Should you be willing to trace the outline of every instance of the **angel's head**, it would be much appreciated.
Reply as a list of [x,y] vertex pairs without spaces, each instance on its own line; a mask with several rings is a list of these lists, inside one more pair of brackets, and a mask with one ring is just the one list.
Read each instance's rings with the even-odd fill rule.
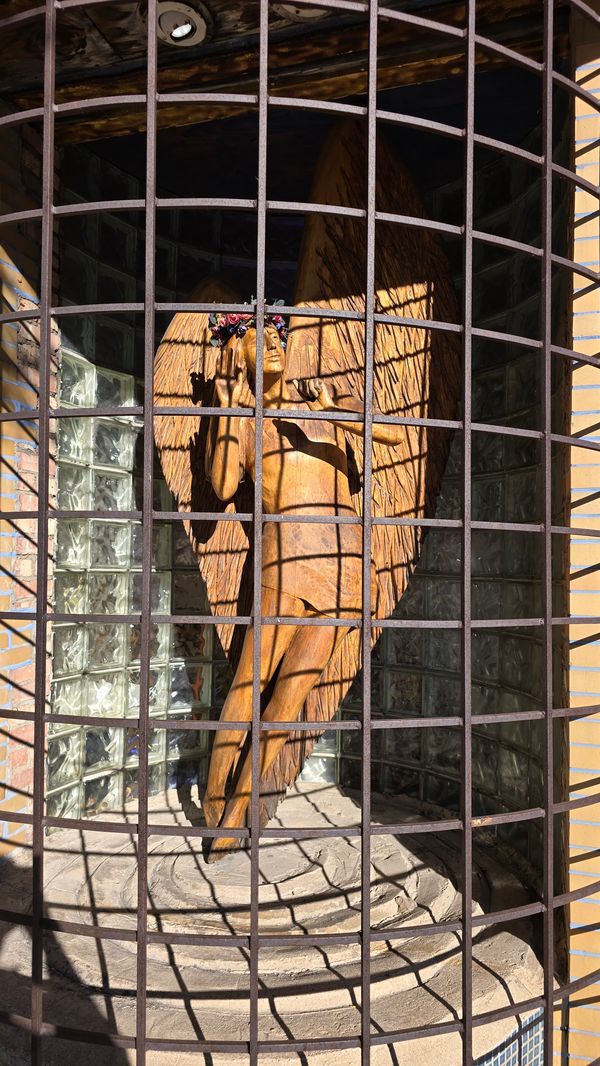
[[[224,323],[219,340],[222,352],[220,372],[226,376],[235,376],[240,369],[246,374],[251,385],[255,380],[257,360],[257,332],[255,319],[248,316],[227,316],[227,318],[235,317],[237,321],[233,323]],[[281,316],[265,316],[263,335],[263,373],[266,378],[282,378],[285,370],[285,344],[287,336],[287,330]],[[213,336],[218,336],[213,326]],[[231,326],[237,327],[231,331]]]
[[[283,375],[285,367],[285,352],[280,335],[274,323],[265,320],[263,339],[264,348],[263,357],[263,376],[278,377]],[[257,352],[257,332],[256,327],[252,326],[241,336],[239,344],[239,353],[244,362],[249,377],[253,382],[256,378]]]

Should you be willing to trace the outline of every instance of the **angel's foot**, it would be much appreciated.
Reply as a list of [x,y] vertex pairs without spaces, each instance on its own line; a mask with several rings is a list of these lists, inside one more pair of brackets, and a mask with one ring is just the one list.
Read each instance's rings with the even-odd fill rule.
[[233,854],[241,848],[242,844],[242,838],[232,837],[221,837],[212,839],[206,861],[209,863],[214,863],[228,854]]
[[224,797],[214,796],[208,797],[206,794],[201,804],[206,826],[209,828],[217,828],[225,811],[226,802]]

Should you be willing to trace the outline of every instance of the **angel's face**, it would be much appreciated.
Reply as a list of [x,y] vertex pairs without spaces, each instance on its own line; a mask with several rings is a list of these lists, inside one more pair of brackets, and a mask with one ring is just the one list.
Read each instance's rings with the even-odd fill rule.
[[[285,353],[276,327],[272,324],[267,322],[264,327],[264,344],[263,371],[265,375],[281,376],[285,368]],[[255,328],[249,328],[242,338],[241,350],[249,373],[254,381],[256,377],[256,347],[257,334]]]

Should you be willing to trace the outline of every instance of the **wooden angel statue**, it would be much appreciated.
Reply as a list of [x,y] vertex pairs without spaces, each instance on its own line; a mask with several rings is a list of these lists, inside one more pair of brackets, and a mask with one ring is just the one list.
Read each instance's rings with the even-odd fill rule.
[[[325,724],[332,719],[360,667],[360,631],[352,622],[362,614],[362,478],[364,447],[364,322],[327,317],[328,310],[364,313],[364,217],[310,214],[305,230],[294,305],[322,309],[321,318],[292,316],[288,330],[281,316],[267,317],[264,326],[263,387],[263,432],[261,616],[336,619],[338,624],[262,624],[260,654],[263,722],[315,721],[315,731],[263,730],[260,743],[261,825],[267,821],[287,787],[292,784]],[[445,257],[428,229],[390,224],[376,246],[376,314],[405,318],[405,323],[377,322],[374,352],[374,414],[399,415],[415,420],[455,418],[460,369],[455,332],[429,329],[428,321],[455,322],[456,310]],[[249,314],[177,314],[164,334],[155,362],[155,404],[251,407],[255,406],[256,322]],[[181,510],[251,512],[256,450],[254,418],[223,415],[199,418],[156,415],[155,436],[165,476]],[[373,423],[372,516],[418,519],[432,512],[447,458],[448,431],[419,424]],[[223,616],[249,614],[252,600],[252,528],[237,521],[185,522],[214,613]],[[232,727],[216,730],[202,810],[208,826],[226,829],[246,825],[252,778],[248,733]],[[417,525],[374,525],[371,567],[371,609],[374,619],[388,617],[398,604],[418,555],[422,532]],[[352,122],[338,127],[323,150],[312,201],[353,207],[363,191],[367,149],[360,127]],[[221,721],[250,722],[252,713],[253,627],[233,640],[233,625],[217,624],[218,635],[236,670],[221,713]],[[422,207],[405,172],[382,143],[377,152],[377,211],[421,218]],[[239,296],[219,279],[208,279],[193,294],[198,303],[240,303]],[[240,845],[239,839],[223,836],[212,841],[211,861]],[[356,412],[356,420],[302,417],[310,411]],[[295,416],[270,416],[269,409],[300,411]]]

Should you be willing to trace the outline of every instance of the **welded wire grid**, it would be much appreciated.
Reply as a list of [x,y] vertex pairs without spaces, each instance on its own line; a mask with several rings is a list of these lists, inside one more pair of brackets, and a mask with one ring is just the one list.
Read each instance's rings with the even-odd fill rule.
[[[319,6],[338,12],[360,13],[369,21],[368,84],[365,106],[268,96],[269,3],[260,0],[259,79],[258,94],[159,93],[157,71],[157,1],[148,1],[147,93],[55,104],[56,22],[59,11],[84,6],[80,0],[46,0],[45,4],[0,20],[0,30],[36,19],[45,19],[44,106],[0,117],[0,127],[43,120],[42,208],[0,215],[0,223],[42,220],[40,309],[0,314],[0,322],[41,320],[39,408],[26,416],[39,424],[39,491],[37,511],[4,513],[4,518],[38,518],[38,573],[36,611],[35,736],[33,814],[5,813],[9,820],[31,824],[33,836],[33,907],[31,917],[4,911],[3,919],[32,926],[32,982],[30,1019],[2,1013],[2,1020],[30,1028],[33,1063],[44,1062],[44,1041],[53,1037],[133,1048],[140,1066],[150,1050],[248,1054],[252,1064],[271,1052],[361,1049],[362,1063],[370,1063],[372,1046],[458,1032],[463,1041],[463,1066],[472,1066],[472,1027],[541,1010],[544,1015],[544,1065],[550,1066],[554,1059],[553,1015],[571,996],[600,980],[600,969],[560,987],[555,980],[554,910],[600,891],[600,881],[571,892],[554,894],[554,818],[598,801],[597,794],[569,801],[555,801],[553,781],[553,728],[555,721],[597,713],[599,707],[553,707],[552,636],[555,626],[600,621],[553,616],[551,550],[552,536],[600,535],[592,530],[552,524],[551,457],[553,444],[600,450],[598,442],[551,432],[551,377],[553,357],[600,368],[600,358],[553,345],[551,331],[551,274],[557,265],[585,278],[591,289],[599,283],[595,272],[551,251],[553,176],[598,196],[597,186],[552,161],[552,94],[557,86],[598,110],[597,97],[553,67],[553,0],[544,0],[543,61],[526,57],[477,33],[475,0],[467,0],[465,24],[460,28],[358,0],[320,0]],[[366,289],[364,314],[338,311],[327,314],[365,322],[365,461],[363,495],[362,721],[332,722],[329,729],[362,729],[362,825],[344,829],[259,829],[260,657],[261,625],[276,620],[260,616],[262,521],[292,519],[262,514],[263,328],[264,312],[275,311],[265,300],[266,223],[269,211],[320,212],[321,206],[267,200],[268,108],[278,106],[358,116],[367,123],[367,202],[364,210],[328,206],[330,213],[366,219]],[[179,521],[182,514],[153,511],[153,419],[155,415],[208,416],[226,413],[255,418],[256,458],[254,505],[251,515],[193,515],[218,520],[253,520],[254,556],[254,669],[252,722],[233,725],[251,732],[253,771],[249,829],[223,830],[150,824],[148,816],[149,677],[151,622],[186,623],[225,621],[248,624],[250,617],[151,615],[152,526],[156,518]],[[106,414],[144,415],[143,508],[118,515],[142,520],[144,568],[142,614],[111,616],[112,621],[141,622],[141,691],[139,717],[127,721],[139,728],[139,806],[136,824],[50,817],[44,815],[44,769],[47,630],[51,621],[100,622],[106,616],[62,614],[47,609],[49,519],[64,517],[116,518],[116,511],[61,511],[49,506],[50,418]],[[146,1033],[147,944],[165,939],[147,927],[147,853],[151,835],[251,837],[251,920],[249,936],[231,935],[227,942],[250,951],[250,1020],[248,1041],[231,1043],[149,1038]],[[297,945],[298,937],[260,934],[258,900],[260,838],[360,835],[362,852],[362,913],[360,933],[311,937],[315,943],[353,942],[361,945],[362,1033],[310,1040],[263,1041],[258,1038],[259,952],[262,945]],[[156,311],[215,310],[215,305],[162,303],[155,300],[155,258],[156,210],[164,208],[252,208],[257,220],[256,322],[257,326],[256,409],[153,407],[153,370]],[[135,1038],[56,1026],[43,1013],[43,930],[47,928],[99,938],[132,939],[132,930],[67,923],[44,918],[44,832],[47,827],[90,829],[137,835],[138,870],[137,941],[137,1017]],[[458,620],[377,619],[377,627],[461,629],[464,714],[427,719],[401,718],[371,721],[370,533],[377,522],[463,529],[462,617]],[[463,323],[428,322],[427,328],[460,332],[463,346],[462,418],[445,421],[373,414],[373,359],[376,323],[423,326],[422,321],[375,313],[375,223],[383,220],[463,236]],[[471,797],[471,724],[517,721],[515,713],[471,714],[471,636],[476,628],[543,627],[545,711],[518,712],[518,720],[545,720],[545,786],[543,807],[473,818]],[[257,197],[251,200],[157,197],[156,138],[158,104],[178,101],[252,104],[258,111],[259,144]],[[50,336],[52,316],[136,311],[144,314],[144,407],[50,409]],[[370,824],[370,753],[373,728],[462,728],[462,806],[459,817],[384,827]],[[462,830],[462,920],[436,925],[372,931],[370,924],[370,843],[372,833],[438,833]],[[460,430],[463,436],[463,519],[372,518],[370,502],[372,425],[383,421]],[[372,1034],[369,1002],[371,942],[453,929],[461,935],[463,1004],[461,1018],[433,1026]],[[146,106],[146,198],[54,205],[54,126],[57,115],[111,108],[125,104]],[[129,209],[146,211],[145,302],[67,306],[53,306],[53,231],[56,217]],[[377,33],[380,20],[393,19],[463,41],[465,60],[465,127],[461,129],[413,116],[377,110]],[[376,212],[376,132],[380,121],[431,130],[462,141],[464,149],[464,218],[462,226]],[[540,532],[543,540],[543,617],[476,621],[471,612],[471,534],[475,528]],[[528,437],[541,441],[544,512],[541,523],[477,522],[471,518],[471,444],[474,431]],[[539,818],[544,824],[543,898],[539,901],[477,917],[472,914],[472,828]],[[473,928],[542,914],[544,988],[541,996],[472,1016]],[[543,428],[537,430],[473,423],[471,413],[471,354],[476,336],[540,350]],[[541,249],[473,229],[474,150],[478,143],[524,160],[541,169],[543,192],[543,238]],[[472,319],[473,251],[476,240],[538,257],[542,298],[540,340],[474,327]],[[475,66],[479,47],[539,75],[543,92],[543,144],[541,156],[475,133]],[[153,719],[153,727],[220,729],[220,723]],[[583,0],[569,0],[570,8],[598,28],[600,19]],[[210,944],[211,936],[181,932],[178,943]],[[301,411],[302,417],[356,419],[356,414]],[[344,624],[344,619],[287,619],[282,624]],[[311,723],[268,723],[278,729],[310,729]],[[277,307],[277,311],[319,317],[321,312]],[[70,723],[96,724],[94,716],[68,716]],[[268,412],[268,417],[295,418],[289,410]],[[23,617],[23,612],[3,612],[2,619]],[[248,308],[220,305],[217,309],[234,311]],[[123,724],[121,719],[102,718],[106,724]],[[0,416],[14,421],[14,411]]]

